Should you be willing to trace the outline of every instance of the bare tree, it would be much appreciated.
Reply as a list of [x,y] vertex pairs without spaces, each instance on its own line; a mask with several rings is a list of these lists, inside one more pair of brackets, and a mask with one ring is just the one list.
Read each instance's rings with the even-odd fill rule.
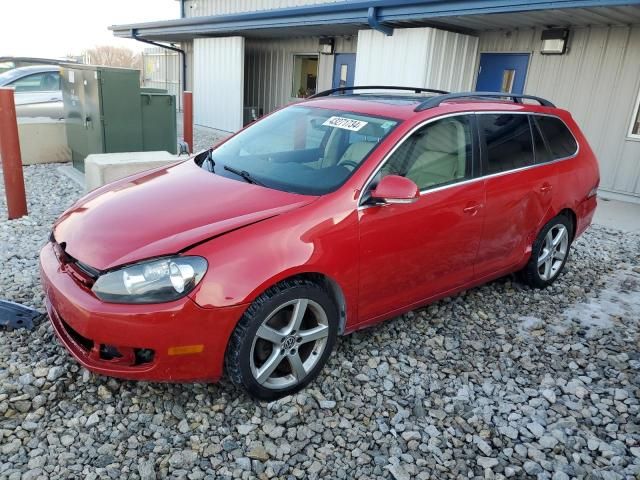
[[118,47],[106,45],[107,46],[98,46],[92,49],[87,50],[84,54],[86,63],[94,65],[99,65],[128,68],[142,69],[142,56],[127,48]]

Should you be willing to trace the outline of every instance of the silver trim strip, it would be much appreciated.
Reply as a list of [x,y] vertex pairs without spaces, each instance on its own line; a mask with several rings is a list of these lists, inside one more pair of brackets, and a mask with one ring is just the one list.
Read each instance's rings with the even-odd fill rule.
[[577,146],[576,152],[572,155],[543,163],[531,165],[515,169],[474,178],[433,188],[429,188],[420,190],[420,196],[433,192],[441,191],[450,188],[472,183],[477,181],[489,179],[510,174],[567,160],[577,157],[580,151],[580,145],[570,128],[566,124],[563,119],[555,115],[544,113],[517,111],[519,112],[491,110],[492,111],[473,111],[457,112],[430,118],[422,122],[415,126],[401,138],[387,154],[368,178],[361,191],[358,200],[358,211],[378,205],[362,205],[362,198],[376,175],[400,146],[419,129],[429,124],[442,119],[466,115],[499,114],[532,115],[537,116],[545,116],[555,118],[561,121],[565,126],[572,136]]

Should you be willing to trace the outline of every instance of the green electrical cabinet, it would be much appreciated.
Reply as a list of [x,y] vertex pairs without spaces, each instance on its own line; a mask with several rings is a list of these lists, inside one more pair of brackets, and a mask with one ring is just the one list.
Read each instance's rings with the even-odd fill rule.
[[140,98],[140,72],[136,70],[99,66],[66,64],[62,69],[62,89],[66,123],[68,145],[71,150],[73,166],[84,172],[84,160],[89,154],[143,151],[143,137],[142,110]]
[[176,107],[175,96],[165,93],[159,93],[149,92],[150,89],[144,89],[140,96],[142,113],[142,127],[143,147],[144,151],[167,151],[173,154],[177,154],[177,142]]

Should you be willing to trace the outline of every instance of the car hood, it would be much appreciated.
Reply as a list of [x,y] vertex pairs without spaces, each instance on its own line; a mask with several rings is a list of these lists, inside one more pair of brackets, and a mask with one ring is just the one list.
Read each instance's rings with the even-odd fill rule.
[[316,197],[283,192],[227,178],[205,171],[190,160],[173,166],[159,168],[121,180],[97,189],[81,199],[63,214],[54,226],[53,233],[55,240],[64,246],[66,252],[75,259],[98,270],[104,270],[149,258],[178,253],[195,244],[300,207],[312,202]]

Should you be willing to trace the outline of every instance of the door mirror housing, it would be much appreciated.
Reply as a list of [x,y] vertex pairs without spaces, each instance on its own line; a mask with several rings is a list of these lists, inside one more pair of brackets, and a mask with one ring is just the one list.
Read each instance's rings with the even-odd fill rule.
[[371,198],[375,201],[387,204],[406,204],[416,202],[420,195],[418,187],[411,179],[397,175],[389,175],[382,178],[376,187],[371,193]]

